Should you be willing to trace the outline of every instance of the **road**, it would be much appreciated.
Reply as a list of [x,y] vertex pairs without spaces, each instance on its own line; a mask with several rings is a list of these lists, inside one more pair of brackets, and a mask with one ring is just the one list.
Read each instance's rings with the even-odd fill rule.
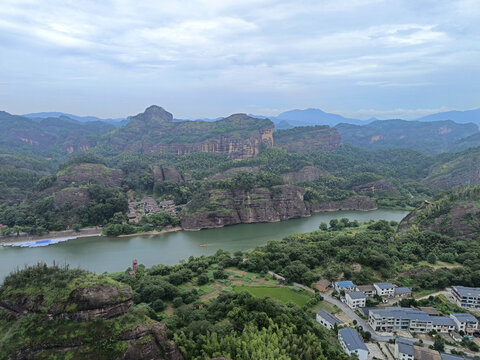
[[[324,300],[336,306],[342,310],[352,321],[356,320],[358,325],[362,326],[364,331],[368,331],[372,334],[372,339],[379,342],[387,342],[392,339],[401,338],[412,341],[418,341],[418,339],[407,338],[396,336],[390,336],[378,335],[369,324],[352,310],[349,306],[333,297],[322,293]],[[429,340],[422,340],[424,344],[428,346],[434,344],[434,342]],[[452,349],[459,350],[458,348],[449,345],[445,345],[445,349],[452,350]],[[467,351],[467,355],[474,357],[477,355]],[[465,349],[460,349],[465,352]]]

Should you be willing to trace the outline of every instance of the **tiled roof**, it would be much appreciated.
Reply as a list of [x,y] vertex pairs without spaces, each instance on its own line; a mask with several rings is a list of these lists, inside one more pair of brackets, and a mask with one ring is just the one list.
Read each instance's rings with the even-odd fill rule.
[[386,282],[382,282],[384,283],[374,283],[374,285],[375,285],[379,288],[383,290],[391,288],[394,288],[394,285],[392,283]]
[[472,314],[466,313],[454,313],[450,314],[451,317],[455,317],[458,321],[463,322],[478,322],[478,321]]
[[396,343],[398,346],[399,352],[405,354],[412,356],[414,355],[414,347],[412,342],[405,339],[399,338],[396,339]]
[[347,281],[338,281],[337,283],[338,287],[342,288],[347,287],[353,287],[355,286],[353,282],[349,280]]
[[327,311],[325,310],[320,310],[317,312],[317,316],[318,315],[327,321],[332,324],[342,325],[344,323]]
[[364,293],[360,291],[354,291],[346,294],[352,299],[362,299],[366,297]]
[[454,286],[452,287],[460,296],[465,297],[476,297],[480,296],[480,288],[473,288],[461,286]]
[[360,349],[367,351],[369,350],[367,348],[361,339],[357,331],[353,329],[349,328],[344,328],[339,330],[339,333],[343,339],[348,349],[351,351],[355,350]]

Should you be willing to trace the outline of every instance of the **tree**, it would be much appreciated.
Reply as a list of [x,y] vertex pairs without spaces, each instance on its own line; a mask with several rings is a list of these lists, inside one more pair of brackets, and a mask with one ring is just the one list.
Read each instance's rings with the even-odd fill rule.
[[328,230],[328,226],[327,223],[324,222],[320,223],[319,228],[319,229],[323,231],[327,231]]
[[437,258],[435,254],[433,253],[429,253],[427,257],[427,261],[432,264],[435,264],[437,260]]
[[433,349],[442,352],[444,352],[445,348],[445,343],[443,339],[440,336],[436,336],[434,342]]
[[208,283],[209,281],[209,277],[204,273],[203,273],[199,275],[197,279],[197,284],[200,286]]

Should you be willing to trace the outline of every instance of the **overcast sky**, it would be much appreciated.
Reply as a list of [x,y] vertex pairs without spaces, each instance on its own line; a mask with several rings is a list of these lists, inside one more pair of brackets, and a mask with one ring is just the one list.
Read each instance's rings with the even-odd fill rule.
[[152,103],[162,106],[179,118],[217,117],[237,112],[271,115],[293,108],[317,108],[354,117],[368,118],[372,116],[413,118],[429,113],[451,109],[468,109],[480,107],[480,0],[306,0],[302,1],[258,0],[206,0],[132,1],[0,0],[0,109],[17,114],[42,111],[59,111],[105,117],[121,117],[139,113]]

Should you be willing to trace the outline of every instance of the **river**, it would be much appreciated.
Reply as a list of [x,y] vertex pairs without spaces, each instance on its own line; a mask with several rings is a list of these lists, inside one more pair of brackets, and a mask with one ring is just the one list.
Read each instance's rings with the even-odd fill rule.
[[[399,221],[409,212],[398,210],[380,209],[366,212],[360,211],[343,211],[316,213],[306,218],[293,219],[275,223],[242,224],[221,228],[196,231],[182,231],[151,236],[139,236],[124,238],[99,237],[81,238],[45,247],[35,248],[0,247],[0,281],[9,273],[15,269],[41,262],[63,264],[68,264],[72,267],[78,267],[98,273],[122,271],[131,265],[132,260],[136,258],[139,262],[148,266],[156,264],[172,265],[191,256],[211,255],[221,248],[232,252],[239,250],[247,250],[266,243],[270,240],[280,240],[288,235],[316,230],[321,222],[328,222],[332,219],[345,217],[351,220],[365,221],[382,219]],[[200,244],[207,244],[203,248]]]

